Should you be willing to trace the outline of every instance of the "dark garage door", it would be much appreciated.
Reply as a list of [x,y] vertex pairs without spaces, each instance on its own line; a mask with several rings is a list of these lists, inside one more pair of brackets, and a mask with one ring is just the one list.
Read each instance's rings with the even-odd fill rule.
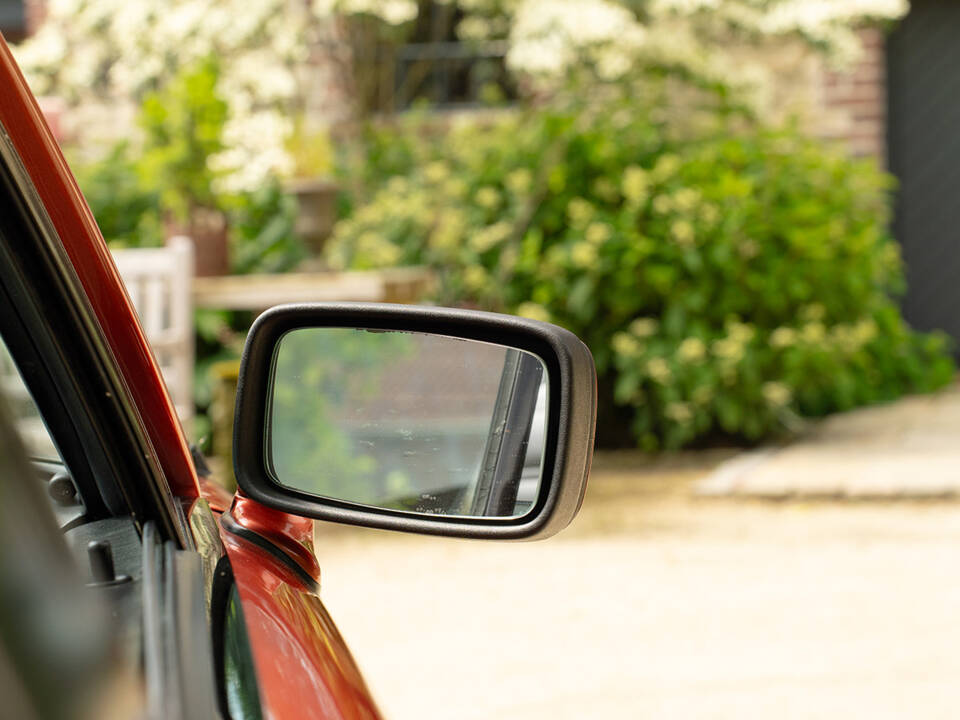
[[888,89],[889,105],[888,136],[890,167],[900,182],[894,229],[902,246],[907,267],[908,293],[904,301],[905,316],[918,329],[941,328],[960,341],[960,0],[913,0],[911,12],[891,35],[888,44]]

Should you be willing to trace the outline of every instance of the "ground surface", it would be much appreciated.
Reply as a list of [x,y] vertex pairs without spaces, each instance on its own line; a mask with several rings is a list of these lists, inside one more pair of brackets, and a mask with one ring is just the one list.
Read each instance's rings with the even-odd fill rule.
[[321,529],[318,533],[324,599],[352,648],[386,717],[396,720],[465,718],[543,719],[592,718],[954,718],[960,706],[960,562],[960,503],[877,502],[806,503],[697,498],[693,486],[726,458],[717,452],[654,463],[631,454],[600,457],[579,519],[563,534],[543,543],[503,544],[420,538],[367,530]]
[[960,385],[954,384],[940,393],[907,397],[891,404],[868,407],[832,416],[820,422],[810,423],[803,433],[786,446],[767,448],[741,454],[724,463],[697,485],[697,492],[707,495],[778,498],[823,499],[891,499],[899,497],[913,499],[960,498]]

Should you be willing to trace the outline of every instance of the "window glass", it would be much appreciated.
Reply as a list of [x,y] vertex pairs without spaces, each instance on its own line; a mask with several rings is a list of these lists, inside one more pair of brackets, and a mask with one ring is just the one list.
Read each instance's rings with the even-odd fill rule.
[[223,668],[224,676],[223,680],[228,713],[231,720],[261,720],[262,716],[255,670],[244,618],[236,585],[231,587],[225,612],[223,646]]
[[27,452],[32,458],[60,462],[60,456],[35,404],[14,362],[1,338],[0,339],[0,393],[9,407],[16,427],[26,447]]

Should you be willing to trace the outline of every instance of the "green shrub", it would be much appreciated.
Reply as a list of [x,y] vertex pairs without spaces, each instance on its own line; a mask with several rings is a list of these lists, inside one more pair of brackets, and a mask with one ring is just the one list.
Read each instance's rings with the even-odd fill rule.
[[[798,415],[812,416],[941,386],[953,376],[943,336],[914,333],[906,327],[891,296],[904,288],[899,251],[887,232],[891,179],[868,161],[856,161],[791,129],[768,132],[738,120],[720,123],[729,130],[678,133],[628,99],[596,107],[545,108],[503,118],[485,126],[456,127],[429,138],[403,128],[391,144],[386,130],[378,130],[371,167],[399,168],[402,173],[365,182],[372,198],[337,225],[328,255],[333,266],[363,268],[411,264],[431,265],[440,276],[438,302],[475,305],[549,320],[575,331],[592,348],[601,377],[601,408],[620,407],[613,417],[626,418],[636,442],[647,449],[672,448],[721,436],[753,442],[791,427]],[[609,424],[599,434],[613,439],[619,429]]]
[[180,70],[163,86],[144,95],[137,117],[142,134],[140,141],[122,140],[97,159],[74,157],[71,163],[79,184],[106,240],[116,247],[146,247],[163,245],[165,223],[187,220],[192,211],[200,207],[224,213],[230,233],[231,270],[236,273],[289,271],[307,256],[306,250],[294,232],[296,201],[274,177],[252,191],[228,193],[217,190],[218,173],[212,167],[211,158],[225,148],[224,129],[228,118],[227,105],[218,94],[219,69],[216,60],[208,59]]
[[70,166],[107,242],[116,247],[150,247],[162,245],[164,237],[158,191],[142,179],[128,142],[122,142],[109,149],[103,157],[93,161],[86,161],[81,158],[71,158]]
[[297,209],[296,198],[284,190],[279,180],[273,180],[254,191],[220,199],[227,215],[230,229],[231,253],[231,272],[236,274],[285,272],[294,269],[309,253],[294,231]]
[[211,158],[224,149],[223,134],[228,115],[228,105],[216,91],[220,73],[217,61],[211,57],[179,71],[162,87],[145,95],[139,108],[139,122],[144,134],[144,146],[137,162],[142,177],[157,189],[164,211],[185,221],[196,206],[217,208],[218,198],[215,188],[216,174],[211,168]]

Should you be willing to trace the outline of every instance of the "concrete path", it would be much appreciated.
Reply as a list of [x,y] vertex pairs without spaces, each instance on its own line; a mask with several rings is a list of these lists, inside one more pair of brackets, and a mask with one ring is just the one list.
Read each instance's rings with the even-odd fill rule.
[[865,503],[765,502],[697,498],[692,487],[730,457],[722,453],[695,454],[653,461],[629,454],[599,456],[581,515],[570,528],[548,542],[515,544],[459,541],[323,526],[317,532],[323,598],[354,652],[385,715],[394,720],[570,720],[586,718],[750,719],[848,718],[937,720],[956,717],[960,703],[960,502]]
[[888,405],[866,408],[833,416],[815,424],[801,437],[782,448],[766,448],[741,454],[724,463],[697,485],[696,491],[705,496],[825,499],[942,499],[960,496],[960,384],[934,395],[909,397]]

